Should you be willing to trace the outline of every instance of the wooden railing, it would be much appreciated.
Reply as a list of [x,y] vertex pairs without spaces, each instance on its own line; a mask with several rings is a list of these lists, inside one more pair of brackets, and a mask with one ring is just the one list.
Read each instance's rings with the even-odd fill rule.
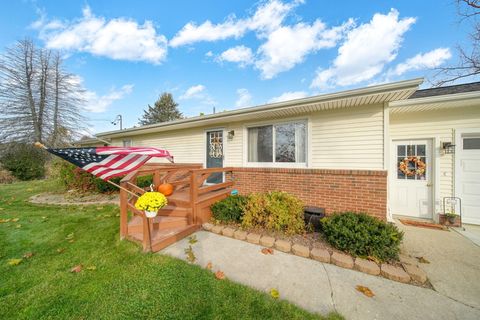
[[[150,243],[151,227],[143,211],[138,210],[134,206],[138,196],[144,193],[149,187],[141,187],[137,185],[137,179],[142,176],[152,175],[153,184],[157,187],[163,183],[171,183],[174,187],[174,195],[177,194],[185,195],[185,201],[181,200],[172,196],[173,202],[181,203],[183,208],[190,209],[188,219],[189,224],[198,224],[197,216],[210,202],[215,200],[222,192],[213,192],[224,189],[226,192],[235,184],[231,179],[232,175],[226,175],[225,172],[231,172],[233,168],[213,168],[203,169],[201,164],[147,164],[137,170],[130,173],[121,180],[120,184],[125,190],[120,189],[120,234],[122,239],[128,236],[128,213],[142,217],[143,231],[143,241],[144,249]],[[213,173],[223,173],[226,179],[230,180],[215,184],[207,184],[205,183]],[[210,192],[213,198],[208,197]]]

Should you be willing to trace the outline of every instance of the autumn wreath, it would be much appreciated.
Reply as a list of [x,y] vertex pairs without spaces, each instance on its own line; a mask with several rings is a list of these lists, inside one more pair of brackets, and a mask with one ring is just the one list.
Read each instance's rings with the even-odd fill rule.
[[[405,174],[407,176],[412,176],[417,175],[422,176],[425,174],[426,166],[425,162],[422,161],[419,157],[411,156],[403,159],[399,164],[399,170]],[[412,161],[416,165],[416,169],[412,170],[409,169],[409,165]]]

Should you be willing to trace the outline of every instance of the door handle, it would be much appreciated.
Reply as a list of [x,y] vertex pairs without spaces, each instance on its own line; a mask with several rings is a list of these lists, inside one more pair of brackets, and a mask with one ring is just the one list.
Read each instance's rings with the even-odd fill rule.
[[425,186],[430,187],[433,185],[431,183],[426,183],[428,184]]

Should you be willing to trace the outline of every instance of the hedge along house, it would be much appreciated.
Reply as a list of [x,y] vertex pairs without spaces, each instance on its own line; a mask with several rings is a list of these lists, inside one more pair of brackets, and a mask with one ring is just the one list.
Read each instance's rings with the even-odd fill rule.
[[[97,134],[98,139],[110,141],[111,145],[164,147],[173,154],[177,163],[201,163],[206,167],[233,167],[236,188],[242,193],[281,190],[298,195],[306,204],[324,207],[328,213],[347,211],[366,212],[382,219],[391,219],[392,214],[437,220],[437,213],[443,212],[442,197],[459,196],[462,200],[464,222],[480,224],[480,84],[454,86],[437,89],[418,90],[423,78],[404,81],[248,108],[116,131]],[[223,180],[221,175],[206,182],[213,183]],[[86,140],[82,145],[92,145],[92,140]]]

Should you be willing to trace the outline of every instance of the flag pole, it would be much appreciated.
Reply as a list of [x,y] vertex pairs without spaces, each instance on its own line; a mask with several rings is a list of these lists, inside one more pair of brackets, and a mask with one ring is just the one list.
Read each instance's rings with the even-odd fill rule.
[[[138,195],[123,187],[109,180],[107,180],[105,181],[109,183],[114,186],[115,186],[124,191],[128,193],[133,196],[138,198],[139,197]],[[35,142],[34,145],[35,147],[42,148],[42,149],[47,150],[48,148],[43,144],[39,142]]]

